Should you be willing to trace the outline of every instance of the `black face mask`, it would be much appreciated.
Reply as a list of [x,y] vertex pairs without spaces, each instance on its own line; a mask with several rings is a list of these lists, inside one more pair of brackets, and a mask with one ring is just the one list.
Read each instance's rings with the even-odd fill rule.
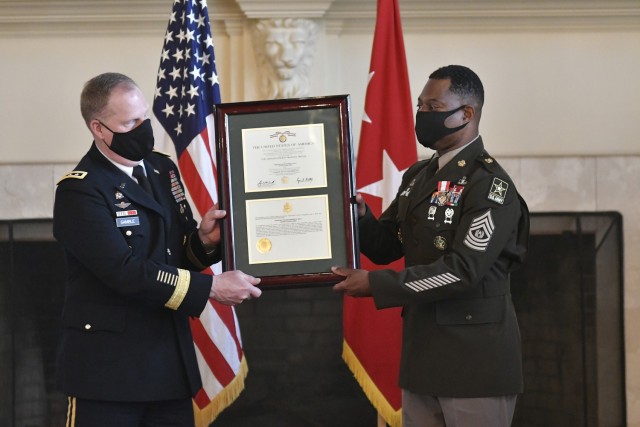
[[420,144],[428,148],[433,148],[436,142],[446,136],[464,128],[469,122],[463,124],[463,125],[453,128],[446,127],[445,120],[456,112],[464,108],[465,104],[453,110],[441,112],[426,112],[418,111],[416,115],[415,133]]
[[145,158],[153,150],[154,144],[153,132],[150,119],[146,119],[137,127],[127,132],[121,133],[115,132],[99,121],[100,124],[110,131],[113,135],[112,141],[110,146],[105,143],[110,149],[110,150],[126,159],[133,161],[139,161]]

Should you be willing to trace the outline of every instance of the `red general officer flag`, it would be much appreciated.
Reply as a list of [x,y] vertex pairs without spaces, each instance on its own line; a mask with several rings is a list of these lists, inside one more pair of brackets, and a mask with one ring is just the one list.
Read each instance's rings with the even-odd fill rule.
[[[187,194],[175,194],[176,197],[187,197],[194,208],[194,215],[199,218],[218,200],[217,194],[215,152],[215,131],[212,113],[214,104],[220,103],[220,93],[206,0],[174,0],[161,55],[153,106],[154,115],[162,128],[160,133],[156,133],[156,142],[165,151],[175,154],[181,176],[186,186]],[[194,410],[197,427],[206,427],[229,405],[233,402],[243,389],[247,366],[242,347],[240,332],[234,308],[220,304],[211,299],[199,318],[190,321],[203,386],[194,399]],[[213,268],[219,272],[219,264]]]
[[[401,181],[402,173],[417,160],[413,113],[399,9],[397,0],[378,0],[376,24],[364,113],[359,143],[356,170],[356,186],[377,218],[394,199]],[[371,298],[354,298],[346,296],[344,300],[343,328],[344,332],[343,357],[367,396],[382,418],[391,426],[401,426],[401,392],[397,384],[401,349],[401,323],[400,308],[377,310]],[[363,255],[360,260],[362,268],[368,270],[383,268],[402,269],[402,260],[383,267],[375,265]]]

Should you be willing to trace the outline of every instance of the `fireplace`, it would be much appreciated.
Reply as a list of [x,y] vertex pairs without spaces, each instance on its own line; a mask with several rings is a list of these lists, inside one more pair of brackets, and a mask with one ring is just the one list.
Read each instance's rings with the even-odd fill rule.
[[511,288],[522,335],[525,390],[518,402],[513,426],[555,426],[616,427],[626,425],[623,311],[623,272],[622,219],[618,213],[554,213],[533,215],[532,222],[529,258],[525,266],[513,275]]
[[[512,292],[522,333],[525,391],[517,403],[514,426],[591,426],[609,427],[625,425],[622,247],[622,219],[618,213],[570,213],[532,213],[532,232],[529,257],[525,266],[512,276]],[[329,426],[368,427],[376,425],[376,414],[340,357],[342,341],[341,329],[342,299],[328,288],[269,290],[260,299],[246,302],[237,307],[249,372],[244,392],[214,423],[214,427],[275,426],[282,427]],[[51,235],[51,220],[0,221],[0,367],[0,412],[7,427],[28,425],[50,427],[63,425],[67,398],[55,390],[53,379],[56,341],[63,298],[65,274],[62,251]]]

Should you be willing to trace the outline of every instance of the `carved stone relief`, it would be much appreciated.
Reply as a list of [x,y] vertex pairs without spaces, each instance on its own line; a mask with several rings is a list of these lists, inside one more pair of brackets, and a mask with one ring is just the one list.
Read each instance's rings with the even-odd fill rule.
[[260,88],[263,95],[266,99],[273,99],[303,97],[309,95],[309,76],[311,69],[316,39],[318,32],[318,24],[313,20],[301,18],[285,18],[283,19],[263,19],[256,21],[252,29],[253,42],[261,81]]

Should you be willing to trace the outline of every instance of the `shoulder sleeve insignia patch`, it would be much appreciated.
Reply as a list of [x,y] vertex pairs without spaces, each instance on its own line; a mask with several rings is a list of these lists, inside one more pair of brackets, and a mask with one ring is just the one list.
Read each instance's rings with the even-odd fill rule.
[[493,180],[491,187],[487,196],[488,199],[499,204],[504,204],[505,199],[509,185],[508,183],[496,177]]
[[464,244],[471,249],[480,252],[485,252],[495,228],[490,208],[485,213],[473,219],[464,240]]
[[60,179],[57,183],[58,184],[64,180],[70,178],[83,180],[88,174],[88,172],[82,171],[73,171],[68,173]]

